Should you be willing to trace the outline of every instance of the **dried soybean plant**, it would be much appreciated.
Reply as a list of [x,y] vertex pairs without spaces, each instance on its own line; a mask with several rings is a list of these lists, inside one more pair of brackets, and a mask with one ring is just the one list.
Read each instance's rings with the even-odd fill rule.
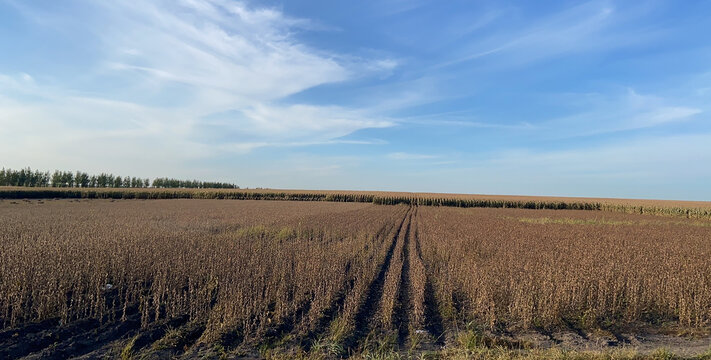
[[334,303],[347,289],[383,240],[376,235],[396,221],[399,207],[380,207],[366,204],[251,202],[218,202],[206,200],[134,201],[114,202],[93,200],[89,202],[50,201],[44,204],[2,208],[0,242],[0,319],[4,328],[28,322],[60,317],[63,323],[86,318],[114,321],[139,318],[144,326],[157,319],[184,317],[208,323],[203,338],[208,341],[231,331],[243,339],[259,337],[280,324],[296,321],[304,331],[315,326],[320,314]]
[[[711,228],[688,221],[650,222],[642,215],[607,214],[608,220],[599,220],[541,223],[519,221],[534,216],[529,210],[509,209],[505,210],[485,209],[422,208],[420,226],[422,252],[429,272],[434,280],[440,313],[451,323],[475,322],[492,330],[503,327],[511,329],[546,328],[569,326],[584,328],[619,327],[641,323],[656,323],[671,321],[686,327],[706,327],[711,322]],[[590,213],[536,210],[534,215],[559,219],[565,216],[588,217]]]

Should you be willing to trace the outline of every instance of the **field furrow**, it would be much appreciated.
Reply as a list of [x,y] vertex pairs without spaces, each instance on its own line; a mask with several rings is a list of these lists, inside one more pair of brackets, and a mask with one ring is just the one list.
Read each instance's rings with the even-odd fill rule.
[[398,235],[393,253],[392,259],[385,274],[382,292],[380,296],[380,304],[378,318],[380,323],[379,328],[387,332],[393,329],[397,330],[397,325],[394,318],[399,307],[398,301],[400,298],[402,286],[402,276],[405,256],[404,258],[405,245],[407,238],[412,214],[409,212],[402,229]]
[[[377,258],[381,252],[387,254],[391,245],[391,232],[395,230],[397,223],[386,223],[379,229],[374,238],[376,240],[372,246],[367,246],[361,249],[361,254],[353,261],[348,263],[345,271],[347,275],[339,289],[328,305],[320,308],[312,307],[307,320],[301,326],[298,336],[298,343],[306,351],[310,351],[312,347],[330,336],[332,341],[339,342],[345,336],[344,332],[352,330],[348,327],[349,319],[356,315],[352,309],[356,309],[357,300],[362,298],[365,292],[368,278],[367,273],[368,268],[367,264]],[[328,334],[329,331],[338,332],[335,334]]]
[[344,342],[347,349],[351,351],[362,345],[363,341],[376,326],[380,323],[376,317],[383,299],[386,279],[386,275],[392,266],[393,258],[396,254],[396,249],[410,215],[410,210],[409,208],[399,223],[399,224],[391,238],[387,252],[381,264],[378,268],[377,274],[369,284],[354,316],[354,327],[351,333]]
[[597,217],[586,211],[556,210],[489,209],[323,202],[180,200],[84,200],[28,201],[0,205],[0,358],[300,358],[304,359],[369,358],[468,358],[472,356],[513,358],[528,354],[526,349],[605,350],[621,347],[638,349],[645,356],[661,346],[684,356],[701,355],[711,347],[711,266],[711,223],[692,219],[664,219],[641,214],[608,213]]
[[402,241],[402,249],[400,253],[401,257],[400,262],[402,263],[398,290],[397,301],[394,305],[393,328],[397,330],[398,344],[401,346],[405,345],[410,332],[411,323],[410,315],[414,307],[413,285],[410,272],[410,257],[411,251],[413,224],[416,217],[417,207],[413,206],[410,215]]
[[413,239],[412,243],[414,248],[413,255],[413,283],[418,284],[414,288],[413,293],[416,300],[414,301],[415,307],[412,314],[413,327],[419,334],[423,335],[420,340],[426,343],[428,342],[440,345],[444,345],[444,327],[439,305],[434,287],[431,273],[428,273],[427,267],[423,259],[419,234],[419,217],[415,223],[416,226],[413,232]]

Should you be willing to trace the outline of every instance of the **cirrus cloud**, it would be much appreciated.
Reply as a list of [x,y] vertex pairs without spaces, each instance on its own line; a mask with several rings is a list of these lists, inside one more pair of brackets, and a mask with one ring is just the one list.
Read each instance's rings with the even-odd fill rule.
[[[12,158],[18,165],[51,163],[55,166],[70,166],[78,161],[40,149],[60,149],[59,153],[75,153],[79,144],[93,143],[97,139],[113,139],[83,155],[84,163],[100,163],[100,158],[116,154],[127,154],[112,166],[131,169],[134,155],[121,148],[150,149],[157,158],[173,159],[173,165],[183,159],[229,153],[244,153],[263,146],[297,146],[301,144],[328,143],[361,129],[393,126],[393,121],[358,110],[338,106],[282,103],[285,98],[310,88],[390,72],[398,64],[392,59],[367,59],[315,49],[300,42],[296,33],[319,28],[309,20],[289,17],[276,8],[251,7],[238,1],[208,0],[185,0],[177,2],[157,0],[140,2],[122,1],[102,3],[79,1],[73,4],[89,9],[71,14],[53,14],[50,10],[24,3],[12,3],[22,14],[48,32],[62,24],[62,17],[81,26],[77,30],[92,38],[92,61],[79,81],[70,81],[73,74],[44,73],[40,70],[0,75],[0,125],[4,130],[0,135],[0,151],[7,154],[21,144],[41,151],[43,156],[16,155]],[[40,161],[42,157],[53,157],[52,161]]]

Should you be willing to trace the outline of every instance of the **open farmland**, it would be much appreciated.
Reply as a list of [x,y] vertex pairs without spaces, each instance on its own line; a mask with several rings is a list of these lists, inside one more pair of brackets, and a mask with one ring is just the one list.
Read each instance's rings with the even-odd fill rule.
[[[383,206],[371,201],[339,202],[333,197],[328,201],[234,201],[199,199],[146,200],[70,199],[0,200],[0,358],[134,357],[139,358],[243,357],[377,358],[604,357],[669,356],[660,347],[683,356],[709,356],[711,341],[711,220],[702,217],[662,216],[605,211],[420,206],[418,201]],[[381,198],[407,199],[382,193]]]
[[0,199],[33,199],[56,198],[93,199],[211,199],[256,200],[320,201],[341,202],[364,202],[385,205],[405,204],[414,205],[457,207],[511,208],[532,209],[556,209],[606,211],[704,219],[711,219],[711,201],[680,201],[635,199],[523,196],[398,192],[370,191],[289,190],[271,189],[212,189],[158,188],[48,188],[14,187],[2,186],[0,190]]

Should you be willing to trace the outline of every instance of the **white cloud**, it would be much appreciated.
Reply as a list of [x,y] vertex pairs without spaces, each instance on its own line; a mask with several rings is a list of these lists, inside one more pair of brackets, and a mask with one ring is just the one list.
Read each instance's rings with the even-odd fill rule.
[[[329,54],[322,54],[301,44],[290,35],[291,29],[301,23],[296,19],[292,19],[273,9],[249,9],[241,3],[228,1],[183,1],[179,7],[172,2],[118,2],[104,3],[103,9],[113,21],[110,27],[100,30],[106,48],[108,68],[127,71],[129,76],[156,78],[172,85],[185,85],[193,87],[197,92],[217,93],[223,95],[208,103],[205,97],[197,97],[195,105],[227,107],[276,100],[318,85],[346,80],[352,77],[348,69]],[[132,49],[130,56],[123,56],[112,49]]]
[[[655,30],[646,29],[635,32],[621,32],[615,29],[639,15],[628,10],[620,11],[608,1],[593,0],[571,7],[532,23],[509,27],[515,31],[499,31],[487,37],[478,37],[466,46],[460,46],[463,52],[441,63],[435,67],[446,67],[484,58],[496,56],[495,66],[516,66],[544,59],[568,54],[607,50],[643,43],[656,35]],[[496,20],[505,21],[509,24],[517,22],[517,12],[509,10],[507,16],[498,16]],[[640,13],[644,6],[640,6]]]
[[[504,124],[489,122],[483,122],[467,119],[467,116],[453,116],[448,113],[444,113],[440,114],[435,114],[413,118],[405,118],[402,122],[410,124],[427,126],[448,127],[474,128],[477,129],[491,129],[514,130],[535,130],[536,126],[528,122],[523,122],[512,124]],[[451,120],[448,118],[460,118],[463,120]]]
[[551,100],[561,103],[570,103],[585,109],[575,115],[547,120],[536,124],[538,129],[542,131],[540,137],[553,138],[561,138],[598,135],[624,131],[638,130],[662,126],[673,123],[692,120],[696,115],[704,113],[703,109],[695,107],[675,105],[680,100],[672,100],[653,95],[641,94],[632,89],[627,89],[623,92],[614,91],[609,94],[560,94],[551,96]]
[[30,75],[26,73],[22,73],[20,74],[23,81],[28,82],[30,83],[34,81],[33,77]]
[[281,138],[307,138],[311,134],[319,134],[319,137],[328,139],[341,137],[362,128],[375,128],[392,126],[391,122],[384,120],[369,120],[357,112],[337,107],[324,107],[305,105],[295,105],[282,107],[259,105],[243,110],[249,121],[255,136],[262,132],[266,132],[271,136]]
[[660,107],[655,109],[649,113],[643,114],[634,119],[631,125],[633,127],[648,127],[684,120],[694,115],[702,113],[702,110],[696,108],[680,107]]
[[390,159],[395,160],[417,160],[434,159],[438,157],[439,156],[423,154],[418,154],[402,152],[393,152],[395,153],[390,153],[386,156]]
[[[360,111],[336,106],[320,106],[305,104],[284,105],[279,102],[286,97],[316,86],[392,71],[398,63],[390,59],[366,60],[323,51],[306,46],[295,37],[294,33],[319,27],[307,19],[290,18],[277,9],[251,7],[237,1],[217,0],[183,0],[178,2],[157,0],[147,1],[86,2],[82,4],[92,11],[77,14],[73,20],[85,34],[96,34],[99,46],[92,50],[98,59],[79,82],[60,78],[65,74],[0,75],[0,153],[13,153],[14,161],[36,165],[53,162],[52,167],[93,162],[99,164],[101,158],[109,156],[130,168],[141,153],[150,151],[155,158],[174,158],[171,164],[181,160],[224,153],[244,153],[263,146],[291,146],[332,142],[359,129],[393,126],[392,121]],[[46,9],[23,5],[19,8],[23,15],[37,19],[60,18],[62,14],[48,14]],[[77,156],[62,155],[80,151],[99,138],[104,144],[84,153],[81,161],[75,161]],[[209,120],[212,114],[235,114],[219,117],[219,121]],[[31,148],[36,155],[13,151]],[[44,27],[54,23],[39,22]]]

